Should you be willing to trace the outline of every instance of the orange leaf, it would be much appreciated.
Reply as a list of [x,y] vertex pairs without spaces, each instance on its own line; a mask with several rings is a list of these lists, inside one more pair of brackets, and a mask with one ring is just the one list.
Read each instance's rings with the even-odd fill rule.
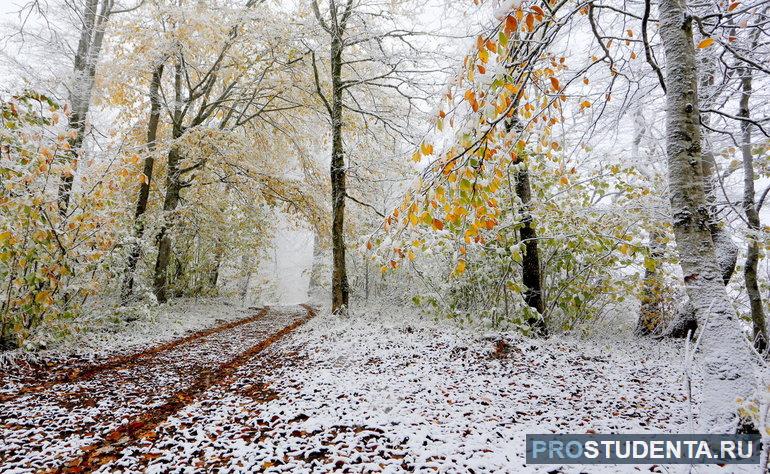
[[441,220],[437,219],[434,218],[432,222],[432,227],[436,230],[443,230],[444,226],[444,224]]
[[538,6],[537,5],[533,5],[531,8],[533,11],[539,15],[544,16],[545,14],[543,10]]
[[736,9],[740,4],[740,2],[732,2],[728,8],[728,11],[732,11]]
[[698,47],[698,48],[703,49],[710,47],[714,43],[714,39],[710,37],[708,37],[699,42]]
[[534,24],[535,18],[533,17],[535,16],[530,13],[528,13],[526,17],[526,23],[529,30],[530,31],[534,31]]
[[518,23],[515,17],[513,16],[508,16],[506,19],[504,29],[505,34],[507,35],[518,30]]
[[550,77],[550,81],[553,89],[556,93],[557,92],[560,90],[560,84],[557,78],[555,77]]

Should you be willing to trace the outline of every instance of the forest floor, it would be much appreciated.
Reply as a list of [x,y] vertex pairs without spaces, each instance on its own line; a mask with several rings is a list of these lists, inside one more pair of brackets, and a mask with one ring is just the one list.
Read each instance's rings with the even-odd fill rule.
[[[552,472],[689,472],[689,466],[527,466],[524,462],[524,435],[530,433],[693,432],[690,410],[697,413],[697,400],[688,400],[683,376],[681,344],[667,340],[654,344],[634,339],[583,340],[567,338],[534,341],[512,334],[460,327],[451,321],[435,321],[409,312],[369,308],[347,318],[314,315],[308,306],[265,309],[130,355],[115,355],[86,363],[79,359],[75,370],[64,360],[31,374],[29,370],[7,371],[0,385],[0,472],[190,472],[200,470],[226,472]],[[710,466],[692,472],[737,472]]]

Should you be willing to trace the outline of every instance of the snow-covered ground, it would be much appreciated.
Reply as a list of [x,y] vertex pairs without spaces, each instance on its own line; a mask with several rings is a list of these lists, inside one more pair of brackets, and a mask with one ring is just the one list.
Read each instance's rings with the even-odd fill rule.
[[[231,384],[216,388],[162,423],[151,438],[123,450],[115,461],[103,466],[103,471],[183,472],[179,466],[197,466],[229,472],[327,472],[399,472],[423,470],[445,472],[689,472],[689,466],[527,466],[524,462],[524,440],[526,433],[631,433],[652,432],[685,433],[694,431],[683,376],[681,347],[677,341],[552,339],[543,342],[470,328],[461,329],[451,322],[429,320],[405,310],[369,308],[345,319],[320,315],[239,369]],[[752,472],[702,465],[691,472]]]
[[99,358],[105,356],[132,352],[177,338],[186,334],[245,317],[256,312],[240,301],[226,298],[180,298],[163,305],[134,307],[121,314],[107,307],[88,312],[79,318],[79,326],[85,328],[80,332],[66,336],[61,339],[49,342],[49,348],[30,352],[22,350],[5,352],[0,359],[0,368],[5,364],[11,364],[20,357],[50,361],[76,356],[88,359]]
[[244,305],[238,301],[223,299],[178,299],[164,305],[136,307],[131,309],[131,314],[117,314],[106,310],[82,316],[88,321],[82,326],[86,329],[51,342],[46,349],[31,351],[22,349],[0,353],[0,396],[14,393],[27,385],[45,383],[60,376],[65,372],[75,371],[105,362],[112,357],[132,354],[226,323],[246,318],[255,314],[257,310]]

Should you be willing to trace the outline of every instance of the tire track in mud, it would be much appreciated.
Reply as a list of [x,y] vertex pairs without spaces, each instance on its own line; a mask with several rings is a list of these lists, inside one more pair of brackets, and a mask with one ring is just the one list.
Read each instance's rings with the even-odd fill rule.
[[197,331],[187,336],[170,341],[147,349],[141,352],[110,357],[105,362],[77,368],[73,370],[60,369],[67,361],[49,370],[63,372],[42,384],[25,387],[14,393],[6,393],[0,394],[0,403],[11,401],[26,395],[47,390],[59,384],[78,382],[88,380],[101,373],[110,370],[115,370],[125,366],[136,365],[138,361],[156,356],[161,353],[171,350],[182,345],[190,343],[208,336],[251,323],[263,317],[267,314],[269,307],[263,307],[257,314],[244,318],[203,330]]
[[112,460],[117,452],[152,432],[164,420],[200,397],[206,390],[229,380],[238,368],[255,355],[294,330],[315,314],[311,307],[288,309],[278,308],[267,310],[253,321],[188,341],[193,343],[179,344],[165,351],[155,351],[155,356],[127,362],[111,370],[106,368],[84,380],[73,383],[65,382],[8,403],[0,403],[0,465],[22,472],[90,472]]

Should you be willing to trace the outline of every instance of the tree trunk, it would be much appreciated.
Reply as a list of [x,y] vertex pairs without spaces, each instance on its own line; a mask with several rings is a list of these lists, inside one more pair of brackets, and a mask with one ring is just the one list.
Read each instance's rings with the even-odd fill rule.
[[160,64],[153,72],[149,93],[151,105],[147,136],[147,154],[144,160],[143,172],[145,177],[140,187],[134,221],[134,241],[129,252],[121,293],[121,303],[125,305],[131,296],[133,291],[135,272],[141,249],[140,242],[144,232],[145,224],[143,217],[147,208],[150,188],[154,165],[154,157],[160,114],[160,100],[159,89],[163,73],[164,65]]
[[[726,228],[726,224],[720,216],[718,211],[717,200],[718,177],[716,175],[716,163],[715,158],[708,142],[704,139],[703,165],[703,176],[707,206],[709,213],[709,230],[715,247],[719,269],[724,285],[728,284],[734,272],[737,263],[738,247],[733,241],[731,234]],[[709,121],[707,114],[700,119],[707,125]]]
[[164,200],[163,209],[164,222],[157,237],[158,245],[158,251],[154,273],[154,282],[153,286],[156,298],[160,303],[164,303],[168,300],[167,291],[168,268],[170,261],[172,246],[171,238],[169,231],[172,224],[172,214],[177,208],[179,201],[181,188],[179,178],[179,165],[180,157],[178,147],[173,144],[168,154],[168,173],[166,181],[166,192]]
[[[519,236],[525,247],[525,251],[522,257],[522,282],[526,288],[523,295],[526,304],[536,311],[537,315],[528,319],[528,324],[535,335],[542,336],[547,335],[547,326],[544,318],[545,308],[543,296],[542,281],[537,236],[530,209],[531,201],[531,187],[529,173],[525,167],[516,172],[515,192],[522,204],[520,211],[521,222],[522,226],[519,231]],[[523,129],[519,117],[515,115],[506,119],[505,124],[506,132],[516,131],[520,135]],[[518,97],[511,109],[516,111],[518,107]]]
[[703,400],[700,421],[702,428],[714,432],[731,432],[737,428],[736,397],[749,395],[752,390],[753,361],[736,313],[730,303],[717,261],[709,228],[710,217],[704,187],[696,71],[692,29],[692,19],[686,11],[684,0],[660,0],[660,31],[667,62],[667,151],[669,178],[669,190],[673,216],[673,226],[686,288],[699,322],[704,374]]
[[313,301],[322,288],[323,266],[323,251],[321,237],[316,230],[314,234],[312,259],[309,278],[309,297]]
[[[724,284],[728,284],[736,268],[738,253],[738,248],[719,213],[717,202],[717,197],[719,185],[715,158],[708,137],[708,130],[703,130],[702,136],[703,158],[702,162],[704,187],[709,215],[709,230],[714,244],[717,261]],[[679,309],[671,326],[666,335],[670,337],[684,338],[689,333],[694,333],[697,329],[697,319],[693,305],[688,298]],[[708,88],[714,84],[715,57],[705,52],[701,65],[699,90],[701,97],[709,97]],[[710,124],[710,114],[704,112],[701,116],[701,121],[705,126]],[[704,101],[706,108],[713,108],[713,99],[709,102]]]
[[528,319],[528,324],[535,334],[539,336],[547,335],[547,327],[544,319],[545,307],[542,292],[542,281],[537,236],[530,210],[531,196],[531,188],[528,170],[525,168],[517,171],[515,191],[522,203],[521,216],[520,240],[525,244],[525,252],[522,258],[522,282],[526,288],[523,296],[527,305],[536,310],[538,315]]
[[[750,304],[754,344],[757,350],[761,353],[767,349],[768,338],[765,315],[763,309],[762,298],[758,287],[757,270],[760,252],[757,236],[760,228],[760,218],[755,203],[755,199],[753,160],[751,148],[751,123],[747,121],[741,121],[741,129],[742,139],[741,147],[744,176],[744,190],[743,205],[748,224],[748,246],[744,272],[745,285]],[[741,81],[742,86],[738,116],[750,119],[749,102],[752,90],[752,72],[750,68],[744,68],[744,76]]]
[[661,242],[662,237],[664,236],[662,232],[653,231],[650,236],[649,251],[649,257],[652,263],[645,265],[644,286],[642,291],[639,318],[636,330],[636,333],[640,335],[647,335],[652,334],[658,331],[664,319],[665,314],[665,310],[663,302],[663,295],[664,285],[659,271],[657,267],[660,263],[664,255],[665,247]]
[[82,13],[83,22],[74,61],[73,74],[73,79],[68,99],[72,110],[69,119],[70,128],[75,131],[75,136],[69,141],[71,153],[70,163],[72,170],[65,171],[60,178],[57,201],[59,213],[62,218],[66,216],[68,211],[74,178],[74,173],[81,155],[86,129],[86,121],[90,106],[96,68],[103,41],[107,20],[111,12],[112,1],[106,1],[99,7],[99,0],[87,0]]
[[[181,159],[177,143],[172,143],[167,158],[167,167],[166,190],[163,207],[163,217],[164,221],[157,238],[158,246],[158,251],[154,273],[153,287],[156,298],[161,304],[167,301],[168,268],[170,261],[172,246],[169,230],[172,224],[173,213],[176,209],[179,202],[181,189],[180,172],[179,164]],[[182,67],[179,60],[175,66],[174,85],[175,94],[174,111],[174,123],[172,131],[172,138],[175,142],[185,133],[181,123],[182,79]]]
[[[637,322],[636,333],[640,335],[649,335],[659,331],[664,320],[665,310],[663,296],[664,284],[661,273],[658,268],[665,253],[665,246],[662,242],[665,234],[656,229],[651,231],[647,249],[651,263],[645,261],[645,272],[640,300],[639,318]],[[647,163],[643,159],[640,149],[641,144],[647,129],[642,108],[640,106],[636,111],[634,117],[634,139],[632,143],[632,154],[631,159],[651,182],[654,178],[654,172],[646,167]]]
[[331,118],[332,126],[332,153],[330,170],[332,193],[332,242],[333,262],[332,285],[332,313],[345,313],[349,306],[349,290],[346,267],[345,256],[346,249],[344,233],[344,219],[346,192],[346,174],[342,136],[342,115],[343,111],[342,100],[343,89],[341,76],[342,58],[342,44],[341,39],[338,34],[332,36],[331,50],[332,90]]
[[214,294],[218,293],[217,292],[217,286],[219,279],[222,262],[224,255],[224,245],[220,239],[217,239],[215,244],[214,255],[214,263],[210,274],[208,283]]

